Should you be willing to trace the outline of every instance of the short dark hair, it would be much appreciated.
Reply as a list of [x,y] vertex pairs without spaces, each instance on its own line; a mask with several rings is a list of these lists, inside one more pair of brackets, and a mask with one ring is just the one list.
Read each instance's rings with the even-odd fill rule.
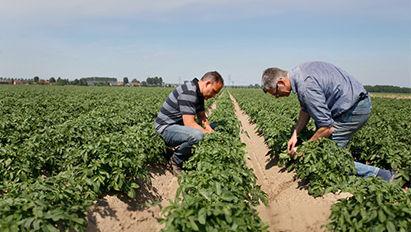
[[265,93],[269,88],[273,88],[277,82],[278,79],[282,77],[286,77],[288,72],[279,68],[268,68],[263,72],[262,79],[262,88]]
[[211,71],[206,73],[205,73],[201,79],[202,80],[211,80],[213,83],[218,82],[222,84],[223,85],[224,85],[224,81],[221,75],[216,71]]

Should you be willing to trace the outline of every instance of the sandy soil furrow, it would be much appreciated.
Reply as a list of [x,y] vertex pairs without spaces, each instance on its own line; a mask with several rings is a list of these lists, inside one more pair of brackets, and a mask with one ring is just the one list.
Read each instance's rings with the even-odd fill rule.
[[135,199],[131,199],[126,196],[112,195],[108,195],[103,198],[98,200],[96,204],[90,209],[88,217],[88,225],[87,232],[100,231],[104,232],[131,231],[142,231],[155,232],[160,231],[163,225],[158,222],[158,218],[160,218],[161,208],[167,206],[170,200],[174,199],[176,191],[178,187],[178,179],[171,173],[169,168],[161,165],[156,167],[151,167],[150,182],[141,182],[142,186],[137,193]]
[[268,194],[269,204],[266,208],[262,203],[258,208],[261,219],[268,224],[271,231],[324,231],[322,225],[326,224],[328,218],[330,214],[331,205],[341,198],[349,196],[344,193],[339,195],[333,194],[328,194],[323,197],[315,198],[311,197],[303,186],[298,180],[294,180],[295,172],[288,173],[276,165],[277,161],[269,158],[269,150],[264,142],[264,138],[256,133],[255,125],[251,124],[248,117],[240,108],[235,99],[231,95],[235,108],[236,114],[242,125],[241,140],[246,144],[247,154],[247,165],[254,170],[254,172],[258,179],[258,184],[261,185],[262,190]]

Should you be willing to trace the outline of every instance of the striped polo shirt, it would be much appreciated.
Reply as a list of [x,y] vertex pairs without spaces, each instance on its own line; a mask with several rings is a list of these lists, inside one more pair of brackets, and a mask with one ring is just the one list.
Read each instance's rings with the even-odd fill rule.
[[205,110],[204,103],[204,98],[201,93],[198,84],[198,79],[196,78],[191,81],[186,81],[183,85],[179,86],[173,91],[169,94],[167,98],[159,112],[155,121],[155,127],[158,133],[162,133],[167,126],[175,124],[184,125],[183,122],[182,115],[194,115]]

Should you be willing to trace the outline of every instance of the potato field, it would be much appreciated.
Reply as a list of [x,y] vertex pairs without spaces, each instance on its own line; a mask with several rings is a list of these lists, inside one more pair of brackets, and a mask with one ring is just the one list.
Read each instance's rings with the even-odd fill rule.
[[[155,131],[153,121],[171,88],[150,88],[47,86],[0,86],[0,231],[134,231],[138,227],[142,231],[154,231],[142,226],[138,218],[128,221],[130,228],[107,228],[96,223],[97,229],[90,229],[90,210],[98,200],[108,195],[122,196],[130,201],[136,198],[141,205],[133,211],[147,211],[149,204],[160,204],[161,212],[150,217],[166,231],[279,231],[279,214],[276,210],[277,194],[268,193],[261,185],[261,172],[273,170],[267,164],[259,174],[248,162],[254,153],[243,143],[244,123],[239,121],[236,103],[249,118],[249,123],[256,126],[255,136],[262,137],[268,150],[267,162],[274,162],[279,169],[278,175],[293,175],[289,182],[300,186],[292,190],[322,202],[326,195],[348,192],[349,196],[334,200],[326,210],[326,221],[314,222],[315,226],[305,228],[312,231],[411,231],[411,193],[408,189],[411,176],[411,99],[397,99],[372,98],[372,114],[366,125],[355,135],[347,148],[339,148],[329,138],[313,142],[305,142],[315,130],[312,121],[302,133],[297,152],[301,155],[291,159],[286,153],[286,145],[299,112],[298,98],[276,99],[256,89],[227,88],[216,98],[205,102],[209,109],[210,121],[217,123],[216,132],[205,136],[203,140],[195,146],[192,157],[184,164],[184,171],[178,178],[178,185],[174,197],[161,196],[161,189],[152,184],[157,177],[152,174],[150,167],[157,165],[165,170],[169,168],[164,157],[166,146],[161,138]],[[396,178],[391,184],[376,178],[360,178],[355,175],[354,159],[396,172]],[[139,200],[146,185],[154,186],[146,190],[155,191],[166,204]],[[261,207],[271,207],[273,214],[269,215],[271,222],[261,216]],[[266,178],[275,183],[275,178],[267,174]],[[298,224],[301,218],[292,222]]]

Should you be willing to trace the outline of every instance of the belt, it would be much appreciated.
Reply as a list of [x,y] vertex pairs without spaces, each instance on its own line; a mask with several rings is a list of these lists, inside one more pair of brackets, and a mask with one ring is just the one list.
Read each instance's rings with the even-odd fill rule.
[[347,110],[335,116],[335,118],[337,118],[341,116],[350,110],[354,107],[356,107],[357,104],[361,101],[368,98],[368,92],[361,92],[357,101]]
[[365,92],[361,92],[359,96],[359,99],[356,101],[359,102],[367,98],[368,98],[368,92],[363,93]]

